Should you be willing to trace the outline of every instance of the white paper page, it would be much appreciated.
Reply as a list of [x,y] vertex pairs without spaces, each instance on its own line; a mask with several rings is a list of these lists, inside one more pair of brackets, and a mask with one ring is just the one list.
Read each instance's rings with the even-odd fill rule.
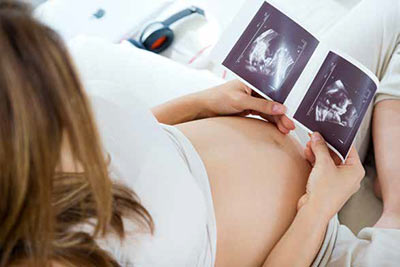
[[307,92],[315,76],[319,70],[329,52],[328,48],[325,44],[320,43],[299,78],[283,104],[287,107],[286,115],[292,119],[297,109]]

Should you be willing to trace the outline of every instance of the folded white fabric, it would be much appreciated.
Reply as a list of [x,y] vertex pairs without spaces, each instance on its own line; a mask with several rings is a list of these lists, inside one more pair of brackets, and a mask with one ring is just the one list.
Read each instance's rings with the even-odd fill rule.
[[160,11],[171,4],[174,0],[153,0],[149,1],[133,0],[71,0],[55,0],[48,1],[40,5],[35,11],[35,16],[40,20],[58,31],[65,40],[69,40],[74,37],[83,34],[101,37],[113,42],[118,42],[128,34],[137,31],[146,21],[150,20],[160,13]]
[[400,260],[400,254],[398,250],[400,243],[400,231],[397,229],[385,229],[368,227],[364,228],[355,236],[345,225],[340,225],[338,231],[338,235],[335,243],[335,247],[327,265],[327,267],[335,267],[339,266],[343,267],[358,266],[366,267],[385,266],[399,266]]

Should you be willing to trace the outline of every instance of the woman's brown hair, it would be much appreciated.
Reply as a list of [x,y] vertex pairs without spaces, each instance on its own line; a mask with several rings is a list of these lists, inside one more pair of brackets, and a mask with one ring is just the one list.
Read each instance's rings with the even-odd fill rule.
[[[130,217],[152,232],[153,226],[151,218],[130,189],[111,180],[108,173],[106,161],[88,102],[63,42],[55,32],[33,19],[28,6],[16,2],[0,0],[0,197],[0,266],[18,265],[43,266],[56,262],[66,266],[118,266],[116,260],[96,244],[95,239],[111,231],[120,237],[124,237],[123,217]],[[62,145],[67,140],[74,159],[82,168],[83,173],[64,173],[55,171],[60,164]],[[90,222],[94,224],[94,230],[91,234],[83,231],[77,226]]]

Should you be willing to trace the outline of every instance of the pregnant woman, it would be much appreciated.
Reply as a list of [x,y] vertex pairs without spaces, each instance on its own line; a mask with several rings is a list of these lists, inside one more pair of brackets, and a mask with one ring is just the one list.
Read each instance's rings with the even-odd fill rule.
[[[72,65],[64,45],[53,31],[35,21],[24,6],[8,1],[0,1],[0,120],[2,124],[0,132],[0,266],[254,266],[302,266],[326,264],[335,243],[338,225],[335,215],[351,195],[358,189],[364,171],[354,148],[345,164],[336,165],[319,133],[314,133],[305,151],[287,133],[295,127],[284,114],[285,109],[282,105],[252,96],[250,89],[236,81],[174,100],[152,109],[154,116],[128,95],[125,103],[117,103],[113,97],[119,92],[112,90],[87,98]],[[241,117],[250,113],[264,117],[271,122]],[[109,83],[103,82],[96,85],[99,92]]]

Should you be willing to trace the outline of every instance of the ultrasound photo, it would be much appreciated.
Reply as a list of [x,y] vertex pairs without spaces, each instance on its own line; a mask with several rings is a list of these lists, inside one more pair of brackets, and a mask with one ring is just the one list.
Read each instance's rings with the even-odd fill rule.
[[299,25],[265,1],[222,64],[274,100],[281,103],[284,102],[319,43],[318,40]]
[[358,113],[356,107],[354,106],[349,93],[341,80],[336,80],[324,89],[317,101],[315,109],[315,121],[322,122],[334,123],[343,127],[353,127],[358,118]]
[[329,143],[345,158],[351,146],[362,120],[375,93],[377,88],[373,80],[351,63],[333,52],[329,53],[294,116],[294,118],[306,126],[311,130],[320,132]]
[[294,61],[288,49],[284,46],[279,46],[279,40],[282,37],[278,33],[271,29],[268,29],[259,36],[252,44],[246,59],[246,68],[251,72],[262,74],[260,75],[270,76],[273,81],[269,86],[271,90],[276,91],[280,89],[282,84],[290,72],[290,70],[294,63]]

